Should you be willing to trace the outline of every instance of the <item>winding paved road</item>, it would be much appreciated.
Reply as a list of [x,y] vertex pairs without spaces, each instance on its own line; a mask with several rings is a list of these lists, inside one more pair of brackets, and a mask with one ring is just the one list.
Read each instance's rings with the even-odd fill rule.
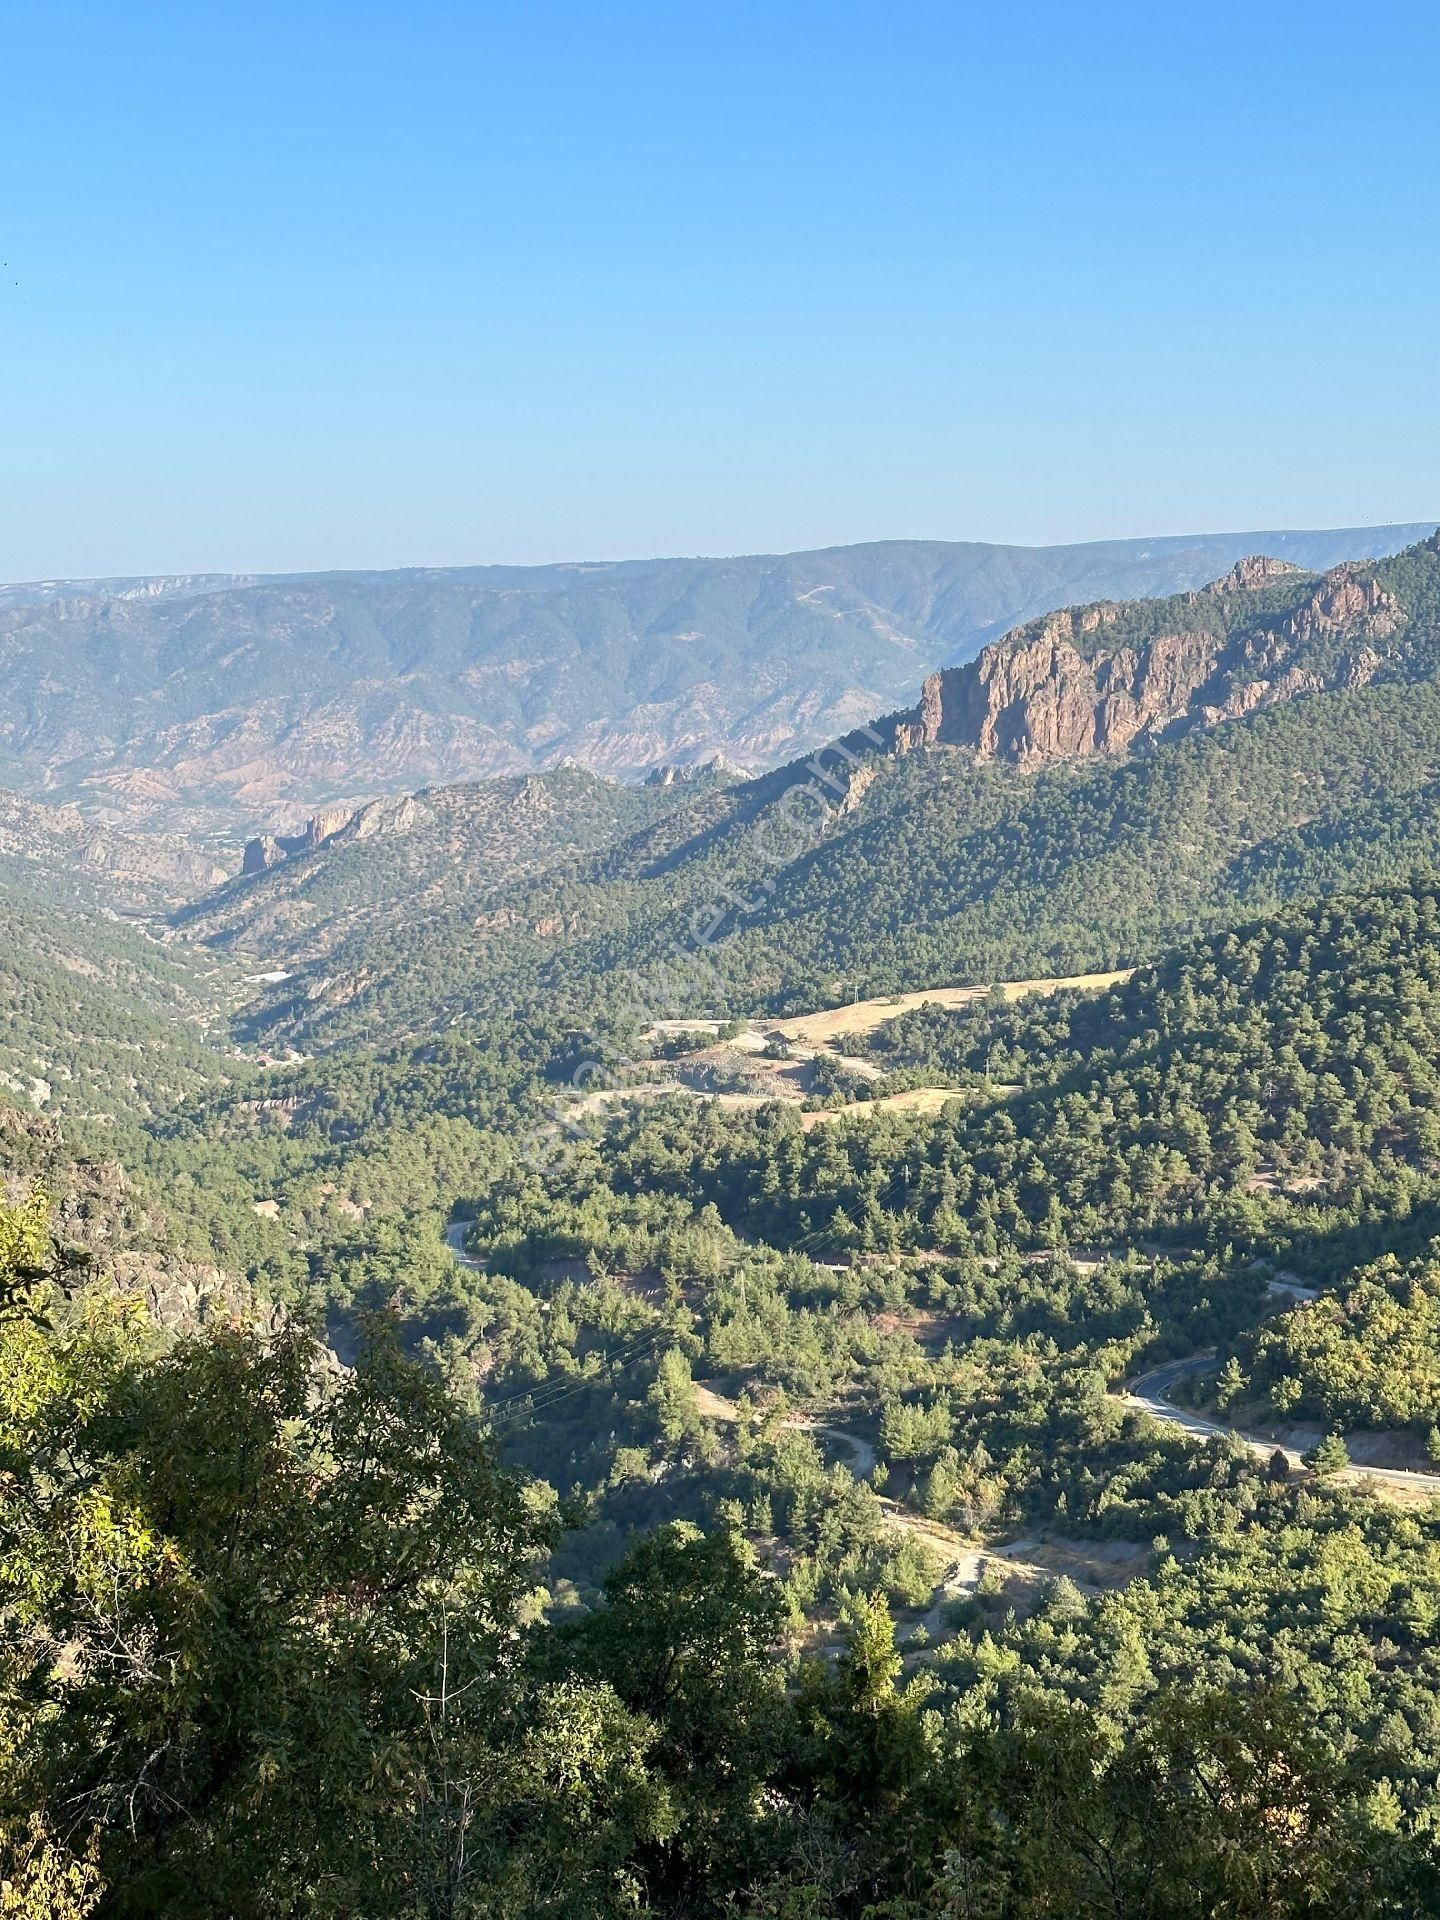
[[[1212,1368],[1216,1357],[1213,1350],[1166,1363],[1142,1375],[1117,1397],[1124,1405],[1145,1411],[1153,1417],[1201,1437],[1217,1436],[1239,1438],[1255,1456],[1268,1460],[1279,1450],[1293,1469],[1304,1466],[1301,1453],[1262,1436],[1245,1433],[1173,1404],[1168,1396],[1180,1378]],[[1440,1495],[1440,1474],[1354,1465],[1338,1477],[1355,1484],[1370,1480],[1422,1493]]]

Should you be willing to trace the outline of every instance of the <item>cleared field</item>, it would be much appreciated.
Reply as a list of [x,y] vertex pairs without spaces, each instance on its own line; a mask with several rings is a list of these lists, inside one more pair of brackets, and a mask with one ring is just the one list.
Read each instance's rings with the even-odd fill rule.
[[[930,1003],[953,1009],[983,999],[992,989],[986,985],[939,988],[862,1001],[836,1009],[760,1023],[766,1032],[776,1032],[801,1045],[819,1046],[843,1036],[869,1033],[903,1013]],[[1102,989],[1129,979],[1133,968],[1114,972],[1000,983],[1006,998],[1017,999],[1030,994],[1046,994],[1069,988]]]
[[805,1130],[845,1117],[873,1117],[876,1113],[903,1111],[932,1115],[939,1114],[948,1102],[967,1097],[953,1089],[917,1088],[903,1091],[874,1100],[856,1101],[840,1108],[808,1111],[801,1114],[801,1126]]

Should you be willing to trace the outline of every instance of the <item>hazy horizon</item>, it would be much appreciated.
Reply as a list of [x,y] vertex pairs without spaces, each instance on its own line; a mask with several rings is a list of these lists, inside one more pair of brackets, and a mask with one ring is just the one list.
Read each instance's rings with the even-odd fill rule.
[[1430,529],[1440,529],[1440,513],[1391,519],[1303,526],[1275,522],[1247,527],[1185,528],[1165,532],[1147,528],[1096,537],[1039,541],[976,538],[963,535],[897,534],[818,542],[804,547],[775,546],[682,552],[558,553],[534,559],[497,558],[432,561],[397,561],[386,564],[330,562],[293,566],[131,566],[102,573],[77,570],[0,577],[0,586],[11,588],[136,580],[185,579],[256,579],[399,572],[453,572],[699,562],[775,558],[883,545],[972,546],[1030,552],[1139,543],[1225,542],[1251,536],[1296,539],[1351,532],[1365,537],[1404,529],[1423,537]]

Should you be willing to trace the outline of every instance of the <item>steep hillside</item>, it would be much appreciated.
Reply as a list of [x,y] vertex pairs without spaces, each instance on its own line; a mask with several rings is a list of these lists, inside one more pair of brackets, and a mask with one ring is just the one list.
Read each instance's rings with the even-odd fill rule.
[[0,789],[0,882],[37,897],[60,903],[95,905],[122,911],[158,911],[177,904],[223,881],[226,869],[177,835],[133,834],[97,824],[71,805],[53,808]]
[[894,705],[932,668],[963,659],[1014,622],[1078,600],[1195,588],[1259,547],[1309,567],[1396,549],[1424,529],[1390,528],[1327,534],[1251,534],[1037,549],[900,541],[786,556],[279,577],[66,583],[0,590],[0,663],[9,696],[0,727],[0,777],[32,794],[85,800],[126,820],[228,833],[295,824],[322,805],[572,761],[628,778],[661,761],[696,759],[722,748],[747,765],[772,764]]
[[[859,735],[828,755],[683,804],[598,857],[496,892],[481,912],[456,904],[423,928],[375,922],[281,988],[260,1015],[260,1029],[327,1041],[377,1021],[416,1033],[466,1017],[504,994],[514,1004],[557,1000],[583,1022],[599,1004],[650,1003],[653,1012],[797,1011],[832,999],[978,979],[1067,974],[1136,962],[1191,927],[1335,889],[1405,877],[1440,860],[1440,684],[1433,676],[1440,638],[1440,549],[1433,540],[1382,566],[1325,580],[1286,574],[1186,601],[1179,609],[1222,663],[1200,678],[1196,702],[1131,735],[1128,752],[1099,752],[1093,732],[1050,758],[914,736],[903,715],[873,752]],[[1123,608],[1107,616],[1109,631],[1156,647],[1177,623],[1174,601]],[[1235,718],[1204,697],[1223,681],[1235,694]],[[1262,677],[1288,694],[1271,705],[1248,695]],[[992,660],[1027,643],[1005,640],[974,671],[981,684]]]
[[37,1191],[47,1198],[47,1231],[61,1254],[71,1287],[78,1296],[100,1287],[142,1299],[150,1322],[167,1333],[192,1334],[212,1317],[256,1312],[258,1303],[243,1281],[185,1250],[173,1233],[170,1220],[150,1191],[135,1182],[115,1158],[80,1150],[52,1119],[9,1105],[0,1096],[0,1205],[21,1206]]
[[462,905],[473,909],[496,888],[584,858],[704,792],[720,792],[726,776],[626,787],[573,767],[437,789],[312,818],[303,834],[285,843],[269,835],[248,844],[243,873],[175,915],[175,923],[191,939],[238,946],[250,954],[278,956],[288,963],[327,953],[365,924],[422,925],[438,913]]
[[27,1108],[110,1123],[120,1117],[144,1117],[225,1076],[246,1071],[234,1057],[227,1035],[228,1011],[244,990],[237,971],[217,957],[198,954],[89,909],[52,907],[0,888],[0,1098]]
[[1109,1247],[1154,1236],[1219,1253],[1263,1246],[1321,1279],[1393,1246],[1425,1248],[1440,1220],[1440,887],[1433,880],[1285,910],[1178,947],[1103,990],[1078,988],[908,1011],[868,1041],[870,1054],[888,1066],[941,1071],[954,1091],[938,1120],[858,1109],[860,1119],[806,1132],[792,1109],[716,1110],[695,1099],[616,1113],[602,1154],[590,1155],[546,1196],[556,1212],[585,1205],[587,1186],[603,1184],[615,1195],[677,1194],[697,1210],[708,1202],[746,1239],[865,1254],[896,1246],[991,1257],[1009,1248]]

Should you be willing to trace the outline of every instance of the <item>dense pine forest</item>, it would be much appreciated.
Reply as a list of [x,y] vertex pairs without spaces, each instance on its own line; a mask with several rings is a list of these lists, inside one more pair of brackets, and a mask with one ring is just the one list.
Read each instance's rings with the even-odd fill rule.
[[[1406,1920],[1440,1910],[1440,906],[1434,793],[1439,552],[1432,541],[1377,570],[1405,615],[1361,675],[1320,649],[1304,668],[1337,683],[1109,754],[1020,769],[942,742],[899,754],[882,726],[802,767],[614,792],[574,771],[433,796],[267,865],[161,920],[5,882],[7,1028],[0,1068],[0,1914],[42,1916],[672,1917],[676,1920]],[[1308,576],[1216,616],[1228,642],[1307,605]],[[775,858],[777,808],[818,778],[825,816]],[[1179,618],[1170,602],[1110,621],[1136,647]]]

